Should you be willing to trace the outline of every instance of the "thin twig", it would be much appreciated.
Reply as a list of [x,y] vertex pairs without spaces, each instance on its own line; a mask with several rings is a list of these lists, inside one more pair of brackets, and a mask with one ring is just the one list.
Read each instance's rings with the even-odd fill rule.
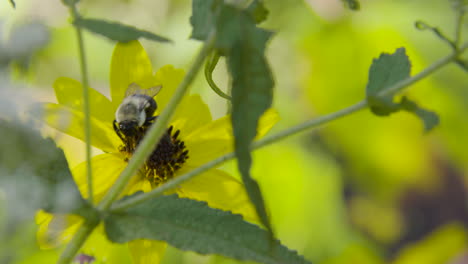
[[[88,199],[91,205],[93,203],[93,189],[91,155],[91,131],[90,112],[89,87],[88,83],[87,66],[84,44],[82,31],[80,27],[76,26],[75,27],[78,41],[80,61],[80,66],[82,79],[83,93],[83,101],[84,123],[84,127],[86,155],[87,182]],[[79,14],[77,10],[75,5],[70,5],[70,11],[72,16],[74,20],[79,18]]]
[[205,66],[204,72],[206,80],[213,91],[221,97],[228,100],[232,100],[231,96],[228,95],[221,90],[216,84],[213,79],[212,73],[218,62],[220,57],[219,53],[215,50],[212,55],[207,59]]

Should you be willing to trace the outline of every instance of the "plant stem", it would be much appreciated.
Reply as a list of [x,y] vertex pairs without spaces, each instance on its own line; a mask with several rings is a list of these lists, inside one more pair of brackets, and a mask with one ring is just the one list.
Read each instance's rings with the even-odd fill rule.
[[212,55],[207,59],[204,70],[205,78],[212,90],[221,97],[225,99],[229,100],[233,99],[230,96],[226,94],[217,86],[212,77],[213,77],[212,74],[219,60],[220,56],[218,52],[214,51]]
[[151,128],[133,155],[128,164],[115,183],[104,197],[97,208],[104,210],[108,209],[113,201],[114,201],[125,187],[131,178],[148,158],[157,143],[167,128],[168,123],[174,112],[174,111],[182,99],[196,75],[202,66],[205,59],[211,51],[214,43],[215,35],[213,32],[205,42],[202,48],[181,84],[178,87],[170,101],[163,111],[158,117],[158,121]]
[[[161,195],[165,192],[192,178],[193,177],[210,169],[221,164],[226,161],[231,160],[235,158],[235,153],[231,152],[204,164],[203,165],[170,181],[151,191],[125,200],[116,204],[110,209],[113,211],[120,211],[126,209],[150,199]],[[273,135],[254,142],[251,147],[251,150],[255,150],[275,142],[304,130],[319,126],[362,109],[368,105],[363,101],[359,103],[341,110],[300,124]]]
[[83,244],[88,236],[91,234],[94,229],[99,223],[99,219],[95,219],[91,220],[88,220],[77,230],[72,239],[67,246],[60,256],[59,261],[58,259],[57,264],[66,264],[71,263],[76,254]]
[[[78,41],[80,61],[80,65],[82,78],[83,92],[83,101],[84,123],[84,127],[86,155],[87,182],[88,199],[91,205],[93,203],[93,187],[92,176],[91,153],[91,136],[90,113],[89,87],[88,83],[87,66],[84,44],[82,31],[80,27],[76,26],[75,27]],[[77,19],[79,15],[75,5],[71,5],[70,10],[73,20]]]
[[[111,209],[113,211],[121,211],[156,197],[186,181],[197,175],[217,166],[224,162],[236,158],[233,151],[209,162],[189,172],[177,177],[153,190],[127,199],[114,205]],[[353,105],[332,113],[316,118],[310,120],[254,142],[251,146],[251,150],[255,150],[309,129],[318,127],[325,124],[356,112],[367,107],[368,105],[365,99]],[[451,62],[455,61],[462,52],[468,48],[468,42],[457,51],[437,61],[416,75],[405,79],[391,86],[378,94],[380,96],[390,95],[401,91],[405,88],[424,78]]]

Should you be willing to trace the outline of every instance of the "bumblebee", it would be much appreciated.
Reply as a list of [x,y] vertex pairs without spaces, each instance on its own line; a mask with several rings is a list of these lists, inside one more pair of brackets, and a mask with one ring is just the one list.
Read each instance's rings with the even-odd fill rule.
[[117,109],[115,115],[115,119],[113,123],[114,130],[123,142],[124,146],[126,152],[133,152],[137,145],[141,140],[150,126],[150,125],[154,123],[157,118],[154,114],[157,109],[157,104],[154,98],[161,90],[163,86],[157,86],[146,89],[142,89],[137,83],[131,83],[127,89],[123,101]]
[[[113,126],[115,131],[124,144],[118,149],[127,155],[126,161],[134,152],[151,126],[156,122],[158,116],[153,116],[157,108],[157,104],[154,98],[160,91],[163,86],[158,86],[147,89],[142,89],[136,83],[131,83],[128,88],[121,104],[116,111]],[[173,177],[175,173],[185,162],[188,158],[188,150],[185,144],[179,136],[181,130],[175,130],[173,126],[169,126],[167,130],[156,145],[145,164],[144,175],[151,182],[152,186],[157,186],[162,183]]]

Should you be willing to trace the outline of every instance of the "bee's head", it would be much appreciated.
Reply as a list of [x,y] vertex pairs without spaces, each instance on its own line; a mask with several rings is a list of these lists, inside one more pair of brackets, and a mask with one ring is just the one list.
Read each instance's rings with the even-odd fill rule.
[[138,123],[136,120],[124,120],[119,123],[119,128],[122,132],[124,134],[127,136],[133,136],[135,135],[137,131]]

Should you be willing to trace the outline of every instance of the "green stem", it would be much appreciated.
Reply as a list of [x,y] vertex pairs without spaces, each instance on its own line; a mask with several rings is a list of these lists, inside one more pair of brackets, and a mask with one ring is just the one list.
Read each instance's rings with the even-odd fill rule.
[[62,253],[56,264],[67,264],[72,262],[76,254],[86,240],[87,237],[91,234],[94,229],[99,223],[99,219],[95,219],[91,220],[88,220],[77,230],[72,239],[68,244],[64,251]]
[[215,37],[213,32],[204,44],[201,50],[187,74],[180,85],[178,87],[170,101],[163,111],[158,117],[158,121],[151,128],[133,155],[128,164],[115,183],[104,197],[97,208],[104,210],[108,209],[113,201],[115,200],[125,187],[131,178],[144,163],[167,128],[168,123],[174,112],[174,111],[182,99],[196,75],[202,66],[205,59],[211,51],[213,46]]
[[[164,184],[149,192],[138,195],[115,204],[111,209],[113,211],[121,211],[161,195],[168,190],[172,189],[195,176],[219,165],[226,161],[236,158],[233,151],[209,162]],[[325,124],[368,107],[366,99],[355,104],[330,114],[313,119],[287,129],[278,133],[253,142],[250,150],[255,150],[309,129],[318,127]],[[379,96],[389,95],[398,92],[420,80],[453,61],[455,61],[458,55],[468,48],[468,42],[458,51],[437,61],[415,76],[405,79],[379,93]]]
[[[87,67],[84,44],[82,31],[80,27],[76,26],[75,27],[78,41],[80,61],[81,75],[82,75],[83,95],[84,128],[86,151],[86,160],[88,195],[89,204],[93,204],[93,190],[91,156],[91,135],[90,112],[89,88],[88,82]],[[73,20],[79,18],[79,14],[77,10],[75,5],[71,5],[70,10]]]
[[209,85],[216,94],[225,99],[229,100],[233,99],[230,96],[226,94],[217,86],[212,77],[212,74],[219,60],[220,56],[218,52],[214,51],[213,53],[206,62],[204,71],[205,77]]
[[422,21],[417,21],[415,25],[417,26],[415,27],[421,30],[429,30],[433,33],[439,38],[445,42],[451,47],[454,49],[456,49],[456,44],[441,32],[437,27],[433,27],[429,25]]

